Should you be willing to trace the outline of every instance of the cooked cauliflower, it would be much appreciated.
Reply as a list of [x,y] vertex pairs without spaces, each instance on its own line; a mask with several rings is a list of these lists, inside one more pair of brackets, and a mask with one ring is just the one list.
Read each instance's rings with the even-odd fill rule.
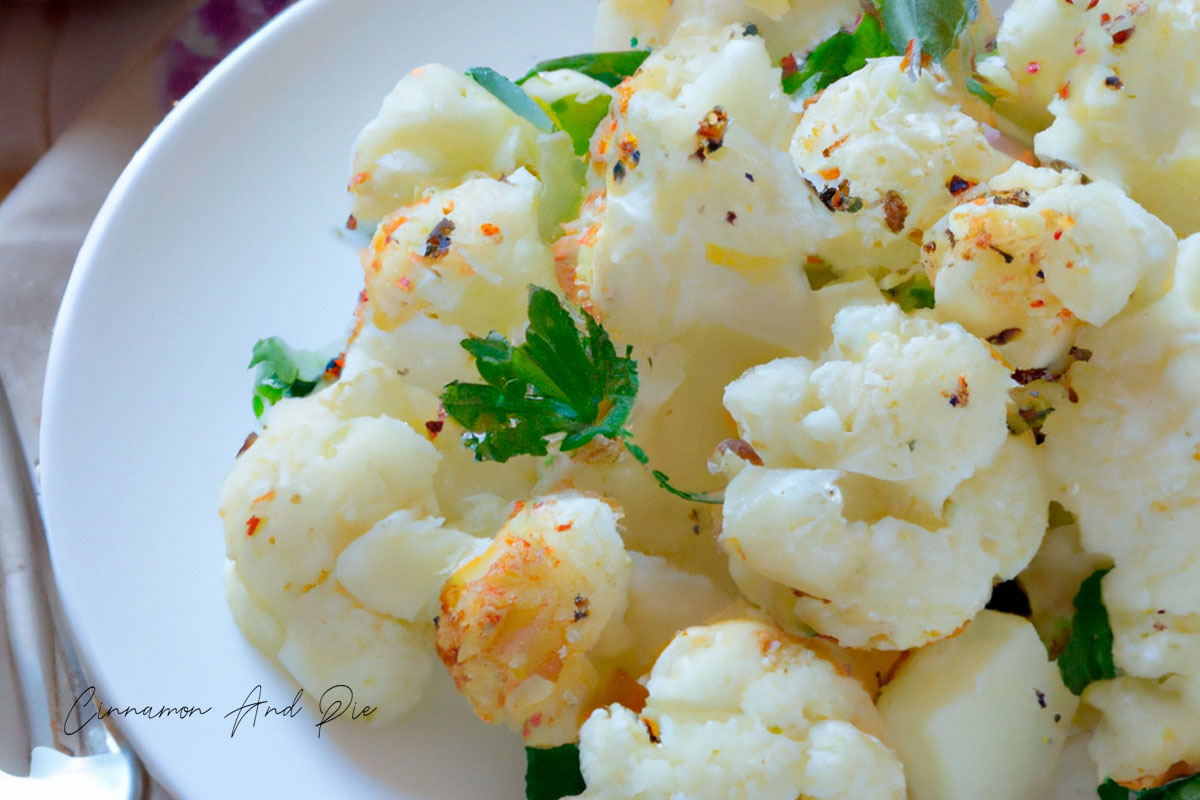
[[1200,761],[1200,677],[1175,675],[1162,681],[1130,677],[1122,677],[1090,684],[1082,696],[1083,703],[1102,714],[1088,749],[1098,767],[1098,776],[1102,779],[1108,777],[1132,785],[1156,786],[1161,782],[1160,775],[1169,779],[1193,772]]
[[437,192],[386,217],[362,255],[368,296],[375,326],[386,332],[422,313],[482,337],[494,330],[513,337],[524,329],[529,284],[553,285],[553,257],[539,235],[535,208],[540,184],[525,172],[507,181],[475,179],[448,190]]
[[585,207],[598,221],[576,229],[577,252],[560,261],[560,282],[568,296],[581,297],[617,339],[641,348],[684,337],[698,329],[717,328],[786,348],[800,349],[812,334],[810,292],[800,268],[804,244],[816,235],[817,202],[789,163],[784,147],[797,119],[779,85],[779,69],[772,64],[761,39],[733,28],[716,37],[679,37],[646,60],[637,74],[618,87],[612,115],[592,139],[592,168],[603,171],[603,184]]
[[924,268],[935,289],[937,317],[959,323],[976,336],[988,339],[1008,362],[1020,368],[1043,368],[1066,356],[1080,325],[1102,326],[1130,302],[1143,305],[1161,296],[1168,287],[1176,253],[1176,237],[1168,227],[1125,196],[1123,191],[1107,180],[1081,185],[1079,173],[1037,169],[1019,163],[990,182],[990,193],[957,207],[926,232],[923,253]]
[[[419,414],[420,397],[393,391],[389,403],[379,402],[374,416],[359,413],[346,397],[353,392],[353,378],[308,398],[282,401],[270,411],[262,434],[239,457],[222,490],[221,507],[227,547],[227,595],[237,621],[249,639],[268,656],[276,658],[306,690],[318,696],[331,685],[348,684],[365,703],[379,707],[378,719],[392,718],[417,702],[433,669],[432,628],[430,612],[443,576],[475,547],[475,538],[443,524],[434,493],[434,475],[441,457],[431,443],[404,419],[380,413],[388,404],[398,414]],[[378,582],[381,571],[389,576],[385,584]]]
[[401,80],[384,100],[378,116],[362,130],[354,146],[353,176],[348,187],[354,198],[353,213],[363,221],[376,222],[400,207],[416,202],[427,188],[450,188],[473,176],[499,177],[514,172],[519,166],[534,167],[538,161],[538,130],[468,76],[439,64],[430,64],[415,69]]
[[1200,529],[1200,365],[1200,237],[1182,242],[1172,290],[1151,307],[1123,313],[1100,329],[1081,332],[1079,345],[1091,351],[1091,360],[1074,364],[1069,375],[1080,402],[1057,409],[1044,425],[1051,487],[1065,507],[1077,514],[1083,547],[1110,557],[1116,565],[1101,584],[1114,636],[1114,662],[1128,676],[1088,687],[1083,700],[1102,714],[1091,751],[1103,773],[1124,781],[1162,774],[1180,760],[1196,763],[1200,748],[1200,730],[1187,721],[1200,718],[1200,696],[1193,685],[1200,676],[1200,591],[1200,545],[1194,532]]
[[1107,179],[1128,190],[1131,197],[1184,236],[1200,230],[1200,104],[1200,2],[1196,0],[1141,0],[1129,3],[1112,3],[1089,12],[1075,27],[1052,28],[1057,39],[1066,40],[1082,28],[1084,38],[1049,107],[1055,122],[1034,138],[1034,150],[1042,161],[1062,161],[1094,179]]
[[1007,169],[1013,160],[990,146],[979,123],[960,111],[952,84],[938,66],[924,69],[915,80],[903,69],[901,57],[869,60],[866,67],[832,84],[807,108],[791,142],[791,157],[809,186],[808,193],[822,197],[822,236],[809,249],[843,275],[861,269],[906,273],[919,261],[921,236],[956,203],[956,176],[964,185],[979,183]]
[[881,721],[863,687],[799,642],[769,625],[750,620],[738,620],[682,631],[659,657],[647,681],[649,698],[640,713],[616,704],[594,712],[580,731],[581,766],[588,787],[581,799],[656,800],[660,798],[791,800],[797,798],[902,800],[905,796],[904,773],[894,753],[880,741]]
[[621,513],[600,499],[568,493],[521,504],[485,552],[458,567],[441,589],[441,613],[437,622],[437,650],[460,691],[468,697],[482,720],[504,724],[521,733],[529,746],[553,746],[574,740],[581,721],[594,706],[593,698],[613,675],[601,673],[593,659],[606,653],[605,631],[611,620],[619,625],[626,606],[631,564],[616,527]]
[[860,6],[851,0],[834,0],[827,2],[808,0],[656,0],[601,0],[597,8],[596,45],[598,50],[615,50],[630,47],[647,47],[657,50],[669,43],[676,32],[692,34],[717,31],[730,24],[754,25],[764,40],[774,61],[792,52],[801,56],[840,28],[852,24],[860,13]]
[[785,627],[796,628],[795,621],[835,638],[844,646],[896,650],[919,646],[952,634],[986,605],[995,580],[1013,577],[1033,558],[1045,529],[1047,499],[1028,437],[1007,440],[995,459],[952,492],[939,519],[914,509],[911,498],[897,486],[834,470],[745,468],[727,486],[721,542],[733,559],[777,585],[765,587],[743,580]]
[[1008,391],[1014,384],[1003,364],[992,356],[987,346],[955,324],[940,324],[925,316],[906,316],[896,305],[857,305],[839,311],[832,326],[834,343],[819,362],[803,358],[780,359],[751,369],[725,389],[725,404],[742,434],[770,467],[831,467],[898,483],[936,514],[955,486],[991,461],[1008,436],[1005,420]]

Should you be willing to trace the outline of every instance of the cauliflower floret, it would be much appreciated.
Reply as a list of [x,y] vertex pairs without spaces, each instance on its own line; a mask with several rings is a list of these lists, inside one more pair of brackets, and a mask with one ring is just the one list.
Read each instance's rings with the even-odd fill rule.
[[[844,646],[896,650],[919,646],[952,634],[985,606],[996,578],[1012,578],[1033,558],[1045,528],[1048,501],[1028,437],[1007,440],[993,461],[952,492],[940,519],[913,510],[911,498],[891,485],[832,470],[745,468],[727,486],[721,542],[734,560],[745,565],[732,573],[786,628],[797,629],[797,621],[838,640]],[[762,586],[754,576],[762,576],[775,584]]]
[[804,243],[815,235],[816,201],[790,165],[784,148],[797,119],[780,87],[778,67],[773,66],[759,37],[744,37],[738,27],[715,37],[682,37],[647,58],[638,73],[617,88],[612,114],[592,140],[592,167],[603,172],[606,187],[593,193],[583,212],[598,219],[593,225],[575,225],[577,254],[560,244],[560,282],[568,296],[581,298],[602,320],[615,339],[642,348],[681,337],[699,328],[718,328],[796,350],[812,335],[811,293],[799,267]]
[[596,45],[598,50],[623,49],[627,47],[647,47],[656,50],[667,44],[678,31],[691,35],[704,32],[713,33],[731,24],[754,25],[765,40],[769,52],[775,61],[790,53],[806,53],[840,28],[852,24],[861,12],[859,5],[851,0],[834,0],[830,3],[811,0],[665,0],[601,0],[597,8]]
[[550,285],[554,282],[553,260],[548,246],[539,237],[536,210],[539,183],[525,172],[506,181],[475,179],[449,190],[437,192],[388,216],[380,225],[370,245],[361,253],[373,324],[385,333],[421,314],[435,317],[447,325],[456,326],[481,337],[494,330],[512,336],[524,329],[529,284]]
[[936,513],[955,486],[992,460],[1008,435],[1005,420],[1009,389],[1015,385],[1003,364],[992,357],[987,346],[955,324],[940,324],[925,316],[906,316],[896,305],[862,305],[845,308],[836,315],[833,326],[834,343],[819,363],[802,358],[780,359],[751,369],[726,389],[725,402],[743,437],[753,445],[768,466],[820,466],[850,471],[901,484]]
[[604,633],[610,621],[620,622],[626,606],[631,565],[616,527],[621,514],[602,500],[566,492],[519,507],[485,552],[459,567],[441,589],[441,614],[437,622],[437,650],[458,686],[484,721],[502,723],[521,733],[530,746],[553,746],[574,740],[581,721],[595,705],[593,698],[613,675],[601,673],[592,659],[605,653]]
[[1131,197],[1184,236],[1200,230],[1200,106],[1200,3],[1196,0],[1162,0],[1158,2],[1115,3],[1106,12],[1100,7],[1086,14],[1076,26],[1052,29],[1059,39],[1071,38],[1082,27],[1085,40],[1049,108],[1055,123],[1034,138],[1034,149],[1041,161],[1063,161],[1094,179],[1107,179],[1127,189]]
[[1084,52],[1103,43],[1106,37],[1099,26],[1091,23],[1103,13],[1118,12],[1124,8],[1122,0],[1104,0],[1100,2],[1070,3],[1059,0],[1016,0],[1004,13],[995,40],[997,54],[980,60],[977,69],[997,98],[994,108],[1001,117],[1017,124],[1024,139],[1050,125],[1053,119],[1047,107],[1062,88],[1081,48]]
[[1082,696],[1082,702],[1102,715],[1087,749],[1098,766],[1098,776],[1132,784],[1142,781],[1148,786],[1158,785],[1164,773],[1189,774],[1200,764],[1200,678],[1176,676],[1161,681],[1130,677],[1122,677],[1089,685]]
[[[409,422],[393,416],[361,416],[350,398],[352,378],[304,399],[284,400],[269,412],[263,433],[239,456],[222,490],[221,505],[228,559],[227,596],[239,625],[252,643],[270,657],[276,658],[306,690],[318,696],[329,686],[344,682],[386,719],[402,713],[419,699],[432,669],[432,626],[427,612],[439,586],[430,571],[448,572],[453,562],[471,552],[475,539],[442,524],[432,484],[441,457],[426,437],[417,433]],[[376,394],[379,415],[387,406],[401,415],[420,416],[420,396],[397,391]],[[386,588],[375,583],[379,569],[391,575]]]
[[1109,556],[1116,564],[1101,585],[1114,636],[1114,662],[1130,677],[1092,685],[1083,699],[1103,714],[1092,750],[1103,772],[1121,780],[1161,774],[1178,759],[1200,764],[1200,729],[1181,721],[1200,719],[1200,696],[1193,685],[1200,676],[1200,546],[1194,531],[1200,530],[1200,382],[1200,237],[1193,236],[1181,244],[1173,288],[1162,300],[1146,309],[1125,312],[1100,329],[1081,332],[1078,344],[1092,353],[1090,361],[1074,363],[1069,375],[1079,401],[1055,410],[1045,425],[1048,474],[1060,502],[1077,515],[1083,547]]
[[878,739],[883,725],[867,694],[854,679],[842,676],[833,665],[773,626],[750,620],[736,620],[682,631],[659,657],[647,681],[649,696],[641,715],[617,704],[594,712],[580,731],[581,766],[588,788],[580,797],[589,799],[654,800],[667,797],[794,800],[798,796],[827,799],[905,798],[904,773],[894,753]]
[[879,267],[905,274],[919,261],[921,235],[956,203],[956,176],[965,183],[978,183],[1006,170],[1013,160],[989,146],[980,124],[959,110],[951,83],[939,67],[924,69],[914,81],[904,70],[899,57],[868,60],[867,66],[827,88],[806,110],[791,142],[791,158],[810,186],[808,194],[818,194],[825,205],[822,241],[814,241],[809,250],[826,261],[840,274]]
[[497,178],[521,167],[534,167],[538,158],[538,130],[468,76],[437,63],[416,68],[401,80],[383,102],[379,115],[361,131],[355,144],[353,175],[349,188],[354,197],[353,213],[363,221],[378,221],[399,207],[416,201],[427,188],[450,188],[477,174]]
[[1080,325],[1102,326],[1130,302],[1139,305],[1158,299],[1167,290],[1176,255],[1174,232],[1127,197],[1116,185],[1104,180],[1081,186],[1079,173],[1032,168],[1019,163],[991,182],[991,192],[975,201],[958,206],[926,233],[923,254],[925,270],[935,288],[937,317],[958,322],[975,335],[989,340],[1010,364],[1024,368],[1043,368],[1066,356]]

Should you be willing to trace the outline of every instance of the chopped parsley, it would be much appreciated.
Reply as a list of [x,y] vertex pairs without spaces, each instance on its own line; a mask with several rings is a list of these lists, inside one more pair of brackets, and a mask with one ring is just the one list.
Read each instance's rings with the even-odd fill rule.
[[1200,800],[1200,774],[1192,774],[1167,783],[1162,786],[1138,791],[1130,790],[1110,779],[1098,788],[1098,795],[1101,800]]
[[[588,314],[583,314],[582,327],[554,292],[536,286],[530,288],[525,343],[515,346],[499,333],[465,339],[460,343],[474,358],[483,384],[456,381],[447,385],[440,399],[448,416],[466,429],[463,443],[474,451],[476,460],[504,462],[517,455],[547,456],[553,439],[562,436],[556,447],[562,453],[582,448],[599,435],[623,444],[641,465],[649,464],[645,451],[630,441],[631,434],[625,427],[638,392],[638,373],[631,346],[620,356],[605,329]],[[685,492],[670,485],[668,477],[656,470],[651,473],[661,486],[677,496],[696,502],[721,502],[710,495]]]
[[785,92],[801,99],[814,95],[834,82],[855,72],[865,66],[867,59],[893,55],[897,53],[884,33],[878,20],[871,16],[864,16],[854,32],[840,31],[820,44],[809,54],[802,67],[793,71],[786,70],[781,83]]
[[516,114],[526,120],[545,133],[550,133],[556,130],[556,125],[543,108],[515,83],[489,67],[470,67],[464,73],[503,103]]
[[[614,87],[627,77],[633,75],[649,55],[649,50],[631,50],[623,51],[586,53],[562,57],[539,62],[522,77],[515,82],[520,85],[540,72],[547,72],[560,69],[570,69],[588,76],[605,84],[610,87]],[[636,47],[636,38],[631,41],[631,47]]]
[[1095,572],[1083,581],[1074,599],[1075,612],[1073,617],[1070,637],[1057,662],[1064,683],[1069,690],[1078,696],[1092,682],[1117,677],[1113,659],[1113,634],[1109,621],[1108,613],[1101,596],[1101,582],[1108,569],[1102,569]]
[[909,52],[908,47],[913,46],[910,55],[914,63],[921,64],[920,55],[927,55],[940,62],[957,44],[959,38],[978,14],[978,0],[876,0],[889,41],[896,52]]
[[540,748],[526,747],[527,764],[525,780],[527,800],[558,800],[576,795],[584,791],[586,786],[580,767],[580,758],[578,745],[570,743],[552,748]]
[[894,301],[906,312],[911,312],[918,309],[935,307],[935,292],[928,278],[923,272],[891,289],[887,292]]
[[326,353],[292,348],[280,337],[271,337],[255,342],[248,368],[257,368],[253,399],[254,415],[260,419],[266,409],[285,397],[302,397],[309,394],[328,377],[335,378],[340,370],[337,353]]

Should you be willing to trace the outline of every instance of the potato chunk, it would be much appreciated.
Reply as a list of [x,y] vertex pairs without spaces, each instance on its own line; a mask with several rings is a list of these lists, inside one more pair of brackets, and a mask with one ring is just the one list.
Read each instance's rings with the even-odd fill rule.
[[1052,796],[1057,763],[1078,701],[1065,687],[1031,624],[1021,617],[985,610],[958,636],[921,649],[900,667],[895,678],[883,691],[878,704],[891,740],[905,766],[910,800],[1025,800]]

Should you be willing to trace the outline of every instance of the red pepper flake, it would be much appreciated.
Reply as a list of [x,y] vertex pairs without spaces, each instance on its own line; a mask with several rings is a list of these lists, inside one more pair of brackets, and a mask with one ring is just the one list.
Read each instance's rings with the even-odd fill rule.
[[782,78],[786,78],[794,74],[798,71],[798,65],[794,54],[786,54],[781,60],[780,65],[782,69]]
[[497,236],[500,232],[500,228],[492,223],[483,223],[480,229],[482,234],[486,236]]
[[1029,74],[1037,74],[1040,70],[1040,63],[1036,61],[1032,61],[1027,64],[1026,71]]
[[247,520],[246,527],[246,533],[247,537],[253,536],[262,522],[262,519],[256,516],[252,516]]
[[1107,24],[1113,20],[1110,14],[1106,12],[1103,12],[1100,17],[1100,21],[1102,25]]
[[410,277],[402,276],[397,279],[395,283],[397,287],[406,292],[411,292],[412,288]]
[[915,44],[915,39],[910,39],[906,47],[904,55],[899,65],[899,67],[902,72],[907,70],[911,64],[916,42]]
[[653,720],[643,716],[641,720],[647,731],[651,743],[656,744],[661,743],[660,732],[657,723]]
[[957,389],[952,393],[943,391],[943,396],[948,397],[949,403],[952,407],[966,408],[969,403],[969,388],[965,375],[959,375],[957,383]]
[[1042,308],[1045,304],[1044,300],[1038,299],[1030,303],[1030,308]]
[[1060,229],[1055,232],[1053,236],[1054,240],[1060,240],[1063,234],[1063,230]]
[[896,190],[888,190],[885,195],[883,207],[885,218],[885,224],[889,231],[895,234],[900,233],[905,227],[908,209],[901,195]]
[[431,438],[435,438],[443,429],[445,424],[443,419],[439,419],[437,420],[430,420],[425,422],[424,424]]
[[345,350],[327,362],[324,372],[324,379],[331,381],[335,381],[339,379],[345,364]]
[[370,173],[371,172],[363,171],[355,174],[352,178],[348,186],[348,190],[353,190],[353,188],[362,184],[371,178]]
[[424,257],[430,259],[439,259],[446,255],[451,243],[450,234],[455,230],[455,224],[447,217],[443,217],[432,230],[427,239]]
[[1099,0],[1090,0],[1085,10],[1090,10],[1094,8],[1099,2]]
[[246,437],[242,445],[234,458],[239,457],[251,447],[258,438],[258,434],[255,432],[251,432]]
[[1105,78],[1105,86],[1114,90],[1119,90],[1124,86],[1118,75],[1112,75]]
[[1064,100],[1068,99],[1070,87],[1070,81],[1067,81],[1060,89],[1058,93],[1059,97]]
[[345,226],[347,229],[352,231],[357,229],[358,222],[354,214],[350,214],[347,219]]
[[725,218],[728,223],[732,225],[736,223],[737,218],[737,214],[733,211],[728,211]]
[[697,150],[692,154],[702,162],[709,156],[722,147],[728,121],[728,116],[721,106],[715,106],[699,123],[697,131]]
[[453,212],[455,208],[455,204],[453,200],[449,200],[442,206],[443,214],[448,215]]
[[[575,611],[573,620],[577,622],[588,617],[590,612],[590,601],[581,595],[577,595],[574,601]],[[569,522],[565,527],[568,529],[572,526]],[[564,530],[563,526],[559,526],[559,530]]]
[[732,438],[724,440],[718,445],[717,450],[719,453],[730,452],[744,461],[755,466],[763,466],[763,462],[761,457],[750,443],[743,439]]
[[840,168],[836,166],[821,170],[817,173],[826,181],[832,181],[837,180],[840,176]]
[[825,159],[831,157],[832,153],[835,151],[849,139],[849,133],[822,150],[822,155]]
[[978,184],[975,182],[955,174],[951,178],[947,185],[947,189],[949,193],[956,197],[967,191]]
[[1134,27],[1130,27],[1130,28],[1118,31],[1112,35],[1112,40],[1115,45],[1123,45],[1132,35],[1134,31]]

